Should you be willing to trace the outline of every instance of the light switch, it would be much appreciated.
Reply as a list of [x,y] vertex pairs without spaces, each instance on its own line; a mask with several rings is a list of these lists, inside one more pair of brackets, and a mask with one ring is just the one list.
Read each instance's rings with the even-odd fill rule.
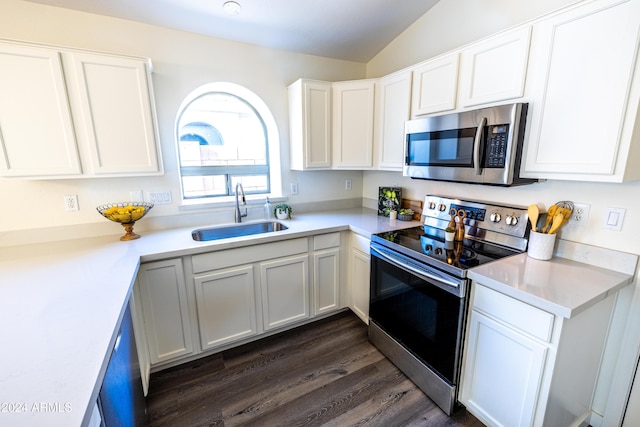
[[626,210],[625,208],[620,208],[608,207],[605,212],[603,228],[612,230],[621,231],[623,221]]

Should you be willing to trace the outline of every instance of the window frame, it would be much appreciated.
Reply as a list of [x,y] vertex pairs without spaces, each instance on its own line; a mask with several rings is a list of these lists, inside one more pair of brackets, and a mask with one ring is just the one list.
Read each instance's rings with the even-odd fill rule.
[[[234,199],[233,189],[227,189],[228,195],[192,197],[185,197],[182,180],[183,176],[205,176],[212,173],[217,169],[227,169],[231,181],[236,175],[234,169],[242,171],[243,167],[234,166],[230,167],[224,166],[181,166],[180,131],[179,126],[181,117],[184,111],[193,102],[202,96],[211,92],[228,94],[238,98],[247,103],[256,113],[263,123],[267,145],[267,165],[262,166],[269,171],[267,177],[270,193],[257,193],[247,192],[247,199],[251,200],[253,198],[262,200],[267,197],[274,199],[282,196],[280,150],[280,141],[278,129],[274,117],[266,103],[257,95],[245,87],[231,82],[211,82],[202,85],[191,91],[182,101],[177,111],[174,126],[174,137],[176,150],[177,172],[179,181],[181,197],[181,205],[191,205],[216,204],[225,205]],[[261,166],[246,166],[254,171],[259,170]],[[200,173],[194,173],[198,169]]]

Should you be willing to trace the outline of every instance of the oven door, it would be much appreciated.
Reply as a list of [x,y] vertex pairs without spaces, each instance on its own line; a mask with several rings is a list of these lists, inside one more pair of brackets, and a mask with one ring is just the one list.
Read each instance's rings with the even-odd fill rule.
[[437,270],[431,270],[422,263],[372,242],[371,248],[370,319],[393,339],[436,373],[450,385],[456,385],[458,381],[461,356],[464,324],[466,313],[466,297],[468,280],[455,278]]

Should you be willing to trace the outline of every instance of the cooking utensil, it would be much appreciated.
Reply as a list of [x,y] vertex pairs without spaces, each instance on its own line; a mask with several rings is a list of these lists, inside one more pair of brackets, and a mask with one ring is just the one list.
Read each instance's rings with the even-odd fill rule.
[[563,223],[564,219],[564,215],[561,213],[556,213],[556,214],[553,218],[552,224],[548,234],[555,234],[556,232]]
[[573,212],[574,206],[572,202],[568,201],[560,201],[562,202],[557,202],[558,209],[555,213],[562,213],[564,217],[564,219],[563,224],[566,224],[569,220],[570,219]]
[[463,209],[459,209],[457,212],[457,220],[458,222],[456,227],[456,231],[454,239],[456,241],[463,241],[464,239],[465,230],[464,225],[464,219],[466,216],[466,211]]
[[550,206],[547,212],[547,216],[544,225],[540,231],[540,232],[545,233],[547,233],[551,225],[551,223],[554,217],[557,212],[558,206],[554,204],[554,205]]
[[531,223],[532,229],[535,233],[537,231],[536,229],[536,225],[538,220],[539,214],[539,210],[537,206],[532,204],[528,208],[528,216]]
[[452,228],[455,232],[456,224],[455,219],[457,215],[457,210],[453,208],[451,208],[449,213],[450,215],[450,221],[447,228]]

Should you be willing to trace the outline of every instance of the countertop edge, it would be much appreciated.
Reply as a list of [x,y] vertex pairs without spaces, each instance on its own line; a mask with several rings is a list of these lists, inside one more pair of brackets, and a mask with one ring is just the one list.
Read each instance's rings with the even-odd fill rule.
[[[400,221],[378,216],[377,211],[366,208],[350,209],[297,215],[291,220],[283,220],[290,228],[286,231],[229,239],[217,242],[196,242],[191,239],[191,231],[208,225],[147,232],[139,239],[126,242],[118,241],[118,235],[47,242],[0,248],[0,295],[7,298],[0,316],[3,320],[25,321],[25,328],[40,328],[47,323],[55,332],[50,339],[72,344],[47,356],[33,340],[40,335],[27,331],[21,332],[22,342],[15,331],[10,333],[0,332],[0,339],[13,343],[22,350],[10,356],[0,357],[2,365],[12,367],[0,373],[3,384],[2,401],[22,400],[55,401],[71,402],[74,410],[63,413],[2,414],[2,421],[17,426],[45,423],[50,426],[85,425],[92,413],[129,297],[135,283],[136,274],[141,263],[245,246],[304,237],[333,232],[350,231],[368,238],[374,233],[422,225],[419,221]],[[68,305],[84,316],[92,316],[93,320],[82,322],[72,309],[59,315],[66,308],[56,308],[59,299],[65,299]],[[83,348],[82,356],[84,363],[72,362],[67,355],[76,354],[75,348]],[[67,381],[66,388],[59,388],[58,383],[73,373],[80,380]],[[89,333],[87,324],[97,328],[96,333]],[[31,366],[40,366],[38,376]],[[213,224],[212,227],[231,224]],[[41,390],[33,395],[32,390]],[[37,299],[32,305],[34,294]]]
[[[541,261],[530,258],[524,253],[468,270],[468,277],[487,287],[558,316],[570,319],[612,294],[633,283],[634,276],[617,271],[603,268],[564,258],[556,257],[548,261]],[[581,284],[571,283],[570,274],[564,275],[563,271],[569,272],[578,269],[595,277],[594,283],[585,283],[583,288],[589,288],[585,293],[574,297],[560,293],[549,296],[544,295],[549,286],[563,286],[556,283],[550,285],[540,278],[531,275],[531,271],[539,271],[543,269],[549,269],[556,275],[566,281],[567,289],[571,286],[576,287]],[[603,283],[595,283],[599,279],[603,279]],[[503,273],[499,278],[497,272]],[[565,302],[559,301],[563,297]]]

